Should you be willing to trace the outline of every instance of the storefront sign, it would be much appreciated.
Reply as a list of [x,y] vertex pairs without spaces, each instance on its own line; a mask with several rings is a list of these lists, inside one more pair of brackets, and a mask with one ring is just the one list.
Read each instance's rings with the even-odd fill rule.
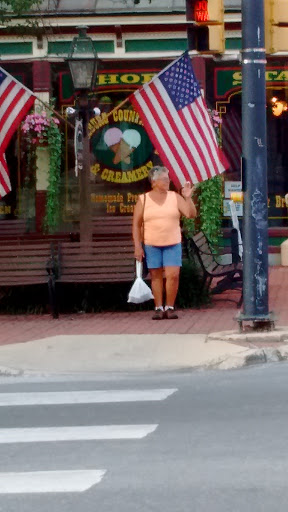
[[[215,98],[224,98],[228,96],[233,90],[240,90],[242,87],[242,75],[241,68],[215,68],[215,78],[214,82],[215,90]],[[266,83],[276,84],[279,85],[284,84],[288,82],[288,69],[282,68],[271,67],[266,69],[265,78],[266,76]]]
[[230,199],[231,197],[231,193],[234,192],[241,192],[242,190],[242,182],[240,181],[226,181],[225,180],[224,185],[225,198]]
[[107,85],[142,85],[148,82],[152,79],[156,72],[146,72],[139,73],[133,72],[125,73],[108,73],[98,74],[98,86]]
[[[270,195],[267,202],[268,210],[268,218],[270,219],[287,218],[287,208],[284,195],[279,195]],[[231,213],[229,205],[230,199],[223,199],[223,217],[231,217]],[[236,201],[235,205],[237,216],[243,216],[243,203],[237,202]],[[238,183],[236,182],[229,182],[232,183]],[[226,198],[226,192],[225,195]]]
[[[229,204],[230,200],[228,199],[224,199],[223,202],[223,216],[226,217],[231,217],[231,212]],[[241,203],[235,203],[234,202],[235,206],[236,213],[238,217],[242,217],[243,215],[243,204]]]
[[0,207],[0,216],[4,216],[9,215],[12,213],[12,209],[10,205],[1,204]]
[[92,119],[89,124],[89,134],[91,141],[91,146],[95,159],[91,166],[91,175],[92,189],[91,200],[93,208],[99,212],[110,214],[132,214],[139,194],[145,189],[144,180],[148,178],[149,171],[153,166],[153,155],[154,149],[146,132],[139,116],[127,102],[127,108],[123,107],[116,110],[110,115],[104,113]]
[[102,211],[109,214],[132,214],[134,210],[134,207],[138,199],[138,194],[133,193],[129,192],[125,192],[121,193],[114,193],[106,194],[92,193],[91,197],[91,201],[94,206],[98,206],[103,207]]
[[96,161],[91,168],[91,172],[103,181],[121,184],[128,184],[140,181],[147,178],[149,171],[153,165],[151,158],[153,151],[153,147],[140,119],[139,115],[131,107],[124,109],[118,109],[110,116],[103,114],[92,119],[89,124],[89,134]]
[[[97,91],[105,90],[109,86],[109,89],[119,89],[119,85],[122,89],[131,88],[135,89],[150,81],[159,70],[149,70],[143,71],[106,72],[98,73],[97,78]],[[64,72],[59,74],[59,97],[60,103],[70,103],[74,95],[74,91],[72,79],[70,73]]]
[[[274,197],[275,205],[274,203],[275,208],[283,208],[287,209],[286,201],[285,200],[285,196],[275,195]],[[268,207],[270,207],[270,201],[269,199]]]

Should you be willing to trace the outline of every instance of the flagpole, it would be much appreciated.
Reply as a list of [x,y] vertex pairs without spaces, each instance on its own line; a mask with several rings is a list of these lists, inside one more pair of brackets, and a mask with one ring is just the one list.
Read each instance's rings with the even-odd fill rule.
[[120,108],[129,101],[130,95],[118,105],[112,109],[113,110],[109,112],[106,117],[108,118],[109,117]]
[[[130,95],[118,105],[110,112],[107,114],[107,118],[109,117],[120,108],[129,101],[129,99],[131,95]],[[159,72],[157,76],[158,76],[163,73],[166,69],[170,67],[171,63],[169,63],[164,69]],[[176,59],[175,63],[182,58],[185,53],[188,53],[189,56],[189,53],[187,49],[178,59]],[[147,83],[151,83],[153,81],[154,77],[153,78]]]

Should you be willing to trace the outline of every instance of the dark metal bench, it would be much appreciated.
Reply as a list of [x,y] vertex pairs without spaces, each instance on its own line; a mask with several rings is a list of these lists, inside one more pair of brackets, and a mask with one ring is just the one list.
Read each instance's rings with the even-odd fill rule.
[[0,288],[9,288],[13,286],[21,286],[43,284],[48,284],[49,299],[53,318],[58,318],[58,313],[55,298],[55,270],[53,260],[51,256],[51,250],[50,243],[28,243],[21,242],[21,245],[2,243],[0,250]]
[[239,261],[236,244],[235,235],[233,239],[233,251],[229,254],[231,254],[232,263],[226,264],[221,263],[219,256],[219,252],[214,249],[203,232],[200,232],[190,238],[185,237],[185,242],[187,253],[195,259],[201,269],[203,274],[202,287],[207,286],[209,289],[214,278],[218,280],[216,286],[211,289],[211,294],[219,294],[226,290],[235,289],[239,289],[241,292],[241,296],[237,304],[238,308],[241,306],[243,298],[242,293],[243,273],[242,262]]

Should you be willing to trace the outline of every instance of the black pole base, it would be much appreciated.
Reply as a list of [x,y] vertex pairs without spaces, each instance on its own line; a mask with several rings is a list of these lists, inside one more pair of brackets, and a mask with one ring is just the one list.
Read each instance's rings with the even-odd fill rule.
[[268,315],[258,316],[246,315],[240,312],[235,319],[237,320],[239,328],[239,332],[242,333],[244,329],[243,328],[243,322],[252,322],[252,330],[260,332],[261,331],[271,331],[275,329],[275,314],[270,311]]

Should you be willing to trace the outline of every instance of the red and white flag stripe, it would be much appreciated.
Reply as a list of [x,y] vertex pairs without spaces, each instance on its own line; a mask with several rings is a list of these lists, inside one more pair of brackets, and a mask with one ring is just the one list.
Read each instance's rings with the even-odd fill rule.
[[5,152],[5,151],[14,132],[23,117],[29,110],[35,101],[35,97],[16,81],[8,75],[0,86],[0,145],[1,151]]
[[3,153],[0,157],[0,198],[3,197],[11,191],[11,184],[10,180],[9,175],[5,154]]
[[11,191],[11,186],[8,167],[6,161],[5,152],[13,134],[19,125],[22,119],[31,108],[36,98],[34,94],[22,84],[0,67],[0,198],[4,197],[7,193]]
[[202,97],[197,98],[193,103],[177,111],[161,81],[156,76],[150,84],[146,84],[139,90],[134,93],[130,98],[133,105],[140,115],[144,125],[161,158],[163,163],[175,176],[178,186],[182,186],[185,181],[190,180],[194,183],[208,179],[224,171],[225,167],[222,163],[220,154],[215,135],[208,112]]

